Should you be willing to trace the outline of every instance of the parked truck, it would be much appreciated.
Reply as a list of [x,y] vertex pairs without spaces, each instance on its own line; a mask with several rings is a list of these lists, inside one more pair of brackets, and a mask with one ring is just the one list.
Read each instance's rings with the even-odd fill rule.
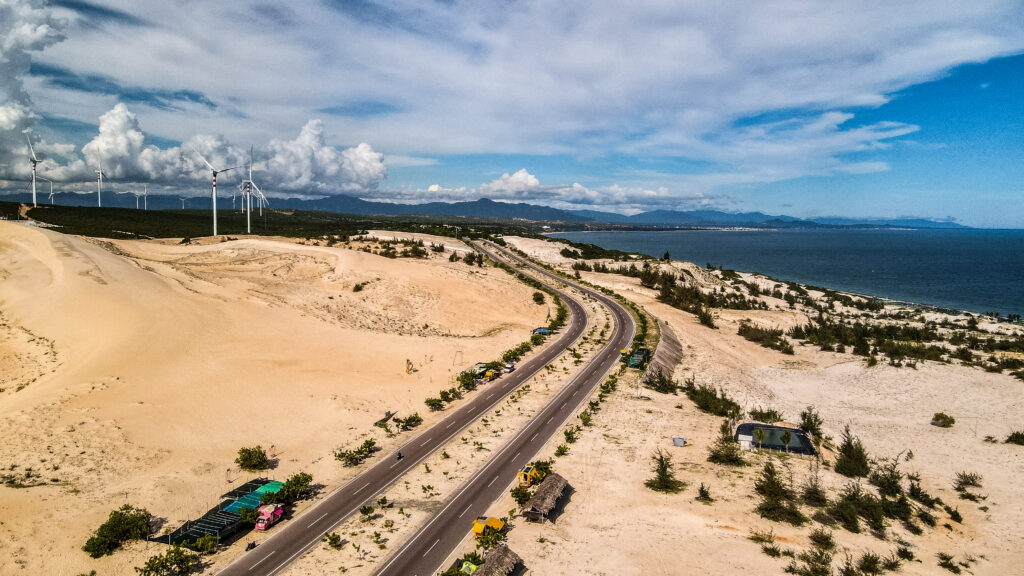
[[255,524],[255,529],[264,531],[280,520],[283,515],[283,505],[279,504],[269,504],[258,507],[257,511],[259,515]]

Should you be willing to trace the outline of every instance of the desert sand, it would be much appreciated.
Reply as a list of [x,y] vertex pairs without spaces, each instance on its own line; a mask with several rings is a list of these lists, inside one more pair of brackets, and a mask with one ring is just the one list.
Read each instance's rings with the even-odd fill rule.
[[[915,457],[902,468],[921,475],[923,487],[963,513],[963,524],[952,523],[939,511],[939,526],[915,537],[897,525],[890,528],[888,540],[837,530],[836,568],[847,553],[855,558],[868,549],[885,556],[895,550],[897,536],[911,542],[918,560],[903,565],[902,574],[944,574],[936,564],[936,552],[946,552],[960,561],[968,554],[978,559],[969,570],[976,574],[1016,574],[1024,557],[1024,504],[1016,484],[1024,468],[1024,451],[1018,446],[983,442],[987,434],[1001,439],[1024,422],[1024,384],[1008,375],[987,373],[979,369],[924,361],[914,369],[883,365],[868,368],[861,358],[798,345],[792,357],[759,346],[736,335],[739,321],[749,318],[762,325],[787,328],[805,319],[790,310],[746,311],[716,310],[717,331],[700,325],[692,315],[655,301],[656,294],[631,277],[583,272],[584,280],[614,289],[672,327],[684,346],[684,357],[674,376],[680,381],[690,377],[723,389],[747,410],[758,406],[780,408],[792,423],[809,403],[825,417],[825,432],[838,440],[845,423],[861,438],[872,457],[890,458],[909,448]],[[581,571],[587,574],[781,574],[789,559],[771,559],[747,538],[751,529],[774,529],[779,545],[797,552],[808,547],[808,527],[798,528],[761,519],[753,509],[759,500],[752,486],[767,455],[746,455],[752,466],[736,469],[707,463],[707,450],[716,436],[721,419],[701,412],[685,397],[633,388],[611,396],[567,456],[555,459],[555,468],[575,489],[557,520],[534,525],[519,518],[509,536],[509,545],[537,575]],[[669,452],[687,489],[669,496],[653,492],[642,484],[650,477],[650,457],[658,447]],[[952,487],[955,472],[970,471],[983,475],[985,501],[977,503],[959,499]],[[555,263],[559,245],[531,239],[505,238],[513,245],[537,258]],[[798,484],[809,472],[811,458],[792,456],[786,459]],[[946,430],[930,426],[931,415],[939,410],[958,416],[957,425]],[[693,499],[701,482],[709,486],[715,502],[707,506]],[[833,472],[824,471],[824,483],[839,489],[847,480]],[[504,513],[515,504],[508,497],[492,506],[493,513]],[[674,448],[671,437],[684,435],[691,445]],[[561,439],[555,438],[542,456],[549,457]],[[693,264],[672,263],[693,270]],[[473,548],[467,540],[462,551]]]
[[[341,467],[331,456],[333,448],[353,445],[376,430],[371,425],[389,409],[404,414],[419,411],[431,424],[422,399],[450,386],[452,377],[474,361],[491,359],[527,338],[531,328],[544,320],[547,309],[531,302],[532,291],[500,270],[449,263],[445,253],[426,260],[389,259],[349,249],[305,246],[283,239],[245,238],[229,242],[182,246],[166,241],[106,241],[74,237],[13,222],[0,222],[0,364],[4,367],[0,389],[0,468],[24,488],[0,488],[0,574],[134,574],[133,568],[160,549],[154,544],[135,543],[111,556],[93,561],[79,548],[112,509],[126,502],[146,508],[172,528],[214,506],[221,494],[249,476],[232,463],[240,446],[275,446],[279,462],[270,475],[280,479],[304,469],[328,490],[358,471]],[[406,359],[417,369],[406,375]]]
[[[100,561],[89,559],[79,547],[110,510],[124,502],[144,506],[173,527],[211,507],[219,494],[246,477],[231,464],[239,446],[274,445],[279,453],[277,479],[305,469],[328,491],[360,471],[334,462],[330,450],[373,437],[388,450],[412,433],[389,438],[371,424],[387,410],[424,415],[426,428],[441,416],[425,410],[422,399],[450,386],[453,375],[473,362],[495,358],[543,321],[547,309],[533,304],[530,290],[499,270],[447,261],[449,253],[469,248],[450,238],[413,237],[447,247],[427,260],[390,259],[356,250],[374,244],[302,245],[286,239],[248,238],[180,247],[173,241],[103,241],[73,237],[18,224],[0,222],[0,428],[8,442],[0,449],[0,469],[28,487],[0,486],[0,554],[12,560],[0,566],[0,574],[128,574],[162,546],[137,542]],[[809,403],[824,416],[825,432],[837,440],[846,423],[877,459],[914,451],[902,470],[919,474],[924,489],[960,510],[964,522],[953,523],[939,510],[939,525],[916,537],[893,525],[886,540],[837,530],[834,566],[869,549],[886,557],[905,538],[918,558],[902,567],[904,574],[937,574],[936,552],[972,558],[973,574],[1015,574],[1024,556],[1024,504],[1015,485],[1024,468],[1024,449],[984,440],[1024,426],[1022,383],[1010,376],[951,364],[920,362],[915,368],[866,365],[861,357],[798,345],[791,357],[746,341],[735,333],[741,320],[781,329],[806,322],[806,314],[768,296],[770,310],[714,310],[717,331],[700,325],[694,316],[661,303],[633,277],[583,272],[583,280],[613,289],[673,328],[685,351],[673,377],[719,386],[745,408],[779,408],[792,423]],[[639,373],[628,371],[576,443],[553,466],[575,489],[555,520],[536,525],[516,516],[508,541],[532,574],[782,574],[788,558],[769,558],[747,537],[752,529],[773,529],[780,547],[797,552],[807,548],[809,527],[796,528],[758,518],[753,483],[767,454],[747,454],[748,468],[725,468],[705,461],[722,419],[699,412],[684,395],[660,394],[638,387]],[[346,542],[339,551],[317,544],[287,570],[287,574],[370,573],[558,388],[580,365],[565,355],[549,369],[384,493],[390,503],[366,523],[352,517],[335,530]],[[685,490],[669,495],[649,491],[650,457],[658,447],[670,452]],[[570,272],[557,243],[507,237],[516,248]],[[951,487],[959,470],[983,476],[983,502],[961,501]],[[604,312],[589,301],[592,321],[587,343],[577,347],[584,361],[599,345]],[[798,483],[809,473],[811,458],[770,456],[787,466]],[[722,281],[693,264],[672,262],[710,287],[724,287]],[[957,416],[956,426],[943,430],[928,423],[937,410]],[[210,558],[209,574],[239,553],[237,545]],[[492,514],[505,517],[516,506],[508,496],[492,505]],[[708,505],[693,500],[702,482],[716,500]],[[824,470],[825,485],[838,489],[846,479]],[[409,238],[408,234],[371,230],[375,239]],[[549,458],[563,439],[556,436],[538,457]],[[689,447],[672,447],[671,437],[686,436]],[[412,359],[417,372],[405,374],[405,360]],[[458,553],[474,548],[468,536]],[[749,282],[770,283],[751,274]]]

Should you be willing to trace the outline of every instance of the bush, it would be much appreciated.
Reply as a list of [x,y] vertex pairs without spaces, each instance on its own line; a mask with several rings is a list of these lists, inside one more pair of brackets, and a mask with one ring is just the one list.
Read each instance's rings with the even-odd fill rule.
[[673,465],[670,456],[662,450],[658,449],[651,458],[652,462],[652,470],[655,476],[645,482],[645,486],[655,491],[670,493],[676,493],[680,491],[684,488],[685,484],[674,477]]
[[802,514],[794,502],[795,494],[791,487],[787,486],[779,474],[771,460],[769,460],[765,465],[759,478],[755,483],[755,491],[762,496],[762,500],[755,510],[764,518],[775,521],[787,522],[798,527],[807,522],[807,517]]
[[644,386],[656,392],[664,394],[676,394],[680,386],[672,379],[670,375],[665,375],[660,366],[656,366],[653,370],[649,371],[645,376],[643,382]]
[[696,386],[692,378],[687,380],[683,389],[689,399],[697,405],[698,409],[711,414],[724,417],[737,413],[741,410],[739,405],[734,401],[722,390],[716,389],[709,385],[703,384]]
[[859,483],[851,481],[840,494],[839,498],[828,508],[828,514],[836,520],[848,531],[858,533],[860,529],[858,517],[863,517],[871,529],[880,532],[885,528],[883,507],[879,499],[863,491]]
[[954,482],[954,489],[959,492],[962,492],[971,487],[979,488],[983,487],[981,483],[982,478],[979,474],[971,472],[962,471],[957,473]]
[[785,569],[785,572],[799,576],[830,576],[832,573],[831,567],[832,557],[831,553],[813,548],[800,553]]
[[134,539],[143,539],[148,537],[150,531],[151,515],[146,509],[138,508],[126,504],[117,510],[111,512],[107,519],[93,534],[87,541],[82,549],[95,559],[110,554],[125,542]]
[[784,416],[783,413],[772,408],[762,409],[760,406],[750,410],[749,415],[751,419],[760,422],[772,424],[776,422],[780,422],[784,420]]
[[1007,443],[1019,445],[1024,445],[1024,430],[1020,430],[1011,432],[1007,437],[1004,442]]
[[409,430],[422,424],[423,418],[416,412],[405,418],[404,419],[396,417],[392,419],[401,431]]
[[219,543],[219,537],[209,534],[207,534],[195,540],[191,547],[193,549],[201,554],[210,554],[215,551]]
[[352,466],[360,464],[374,452],[377,451],[376,444],[373,439],[366,439],[364,443],[354,450],[340,450],[335,451],[335,458],[341,462],[345,466]]
[[940,427],[947,428],[952,427],[955,423],[955,418],[944,413],[939,412],[934,414],[932,419],[931,424]]
[[281,488],[275,493],[277,498],[277,503],[290,504],[302,498],[306,493],[310,487],[313,479],[312,475],[304,472],[300,472],[293,475],[286,480]]
[[265,451],[261,446],[258,445],[250,448],[240,448],[235,462],[241,469],[249,471],[256,471],[268,469],[270,466],[270,461]]
[[800,429],[815,437],[820,438],[822,437],[822,432],[821,428],[823,424],[823,420],[822,419],[813,406],[809,405],[805,410],[800,413],[801,422]]
[[742,457],[742,450],[729,433],[728,421],[723,422],[723,432],[709,450],[708,461],[718,464],[736,466],[743,466],[747,464]]
[[853,437],[850,432],[849,425],[845,425],[842,441],[839,447],[839,455],[836,460],[834,466],[834,470],[839,473],[849,477],[863,477],[868,475],[870,471],[867,454],[859,439]]
[[699,307],[696,313],[698,317],[700,324],[713,329],[718,329],[714,321],[714,317],[709,309],[705,307]]
[[903,475],[899,468],[899,456],[878,465],[871,473],[868,482],[877,487],[880,495],[895,498],[903,494],[902,483]]
[[258,518],[259,514],[256,509],[246,507],[242,507],[239,511],[240,518],[242,523],[247,524],[254,524]]
[[439,411],[443,409],[444,403],[440,398],[427,398],[424,402],[427,407],[432,411]]
[[698,489],[698,495],[696,498],[696,500],[706,503],[710,503],[714,501],[710,493],[710,488],[703,483],[701,483]]
[[535,291],[532,296],[534,302],[539,305],[543,305],[545,302],[545,295],[539,291]]
[[515,486],[510,493],[514,500],[520,507],[524,505],[532,496],[529,490],[520,486]]
[[738,334],[748,340],[757,343],[763,347],[777,350],[790,355],[794,354],[794,350],[791,344],[783,338],[783,331],[780,329],[769,329],[760,327],[753,324],[748,320],[744,320],[740,323]]
[[831,530],[823,527],[813,529],[809,536],[809,538],[813,546],[819,549],[829,551],[833,550],[835,547],[835,542]]
[[162,555],[157,555],[149,558],[143,566],[133,568],[139,576],[183,576],[192,571],[201,562],[198,554],[186,550],[178,546],[173,546]]

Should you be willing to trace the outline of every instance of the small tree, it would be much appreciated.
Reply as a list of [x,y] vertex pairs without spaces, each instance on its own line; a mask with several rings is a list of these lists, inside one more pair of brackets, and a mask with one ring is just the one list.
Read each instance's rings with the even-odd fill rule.
[[810,405],[800,414],[801,420],[800,429],[815,437],[821,437],[822,433],[821,428],[823,424],[823,420],[812,405]]
[[849,477],[863,477],[868,475],[870,471],[867,454],[859,439],[852,436],[848,425],[845,425],[842,439],[839,449],[839,453],[834,466],[834,470],[839,473]]
[[753,435],[758,444],[759,451],[765,439],[765,432],[762,428],[758,427],[753,431]]
[[209,534],[207,534],[197,539],[196,539],[192,546],[193,549],[201,554],[210,554],[215,551],[219,543],[219,537]]
[[652,463],[652,470],[655,476],[644,483],[649,488],[656,491],[670,493],[676,493],[680,491],[684,488],[685,484],[681,481],[675,478],[672,461],[670,456],[659,448],[651,457]]
[[238,450],[238,456],[234,461],[241,469],[249,471],[256,471],[268,469],[270,466],[270,461],[265,451],[261,446],[257,446],[248,448],[244,447]]
[[255,523],[258,518],[259,514],[256,509],[246,507],[242,507],[239,511],[240,517],[241,522],[245,524],[251,524]]
[[532,495],[529,490],[520,486],[517,486],[512,489],[510,493],[517,505],[521,507],[527,502],[528,502]]
[[193,570],[200,562],[199,555],[184,549],[177,545],[170,548],[162,555],[157,555],[149,558],[143,566],[133,568],[139,576],[184,576]]
[[545,302],[545,297],[543,293],[539,291],[535,291],[532,297],[534,302],[539,305],[543,305]]
[[149,535],[151,518],[150,512],[143,508],[138,508],[125,504],[120,508],[111,512],[107,519],[94,533],[87,541],[83,548],[91,557],[96,558],[109,554],[121,546],[124,542],[135,539],[144,539]]
[[789,445],[792,439],[792,433],[788,430],[784,430],[780,436],[780,440],[784,446],[786,452],[788,453]]
[[424,402],[429,409],[433,411],[438,411],[442,410],[444,405],[443,401],[439,398],[427,398]]

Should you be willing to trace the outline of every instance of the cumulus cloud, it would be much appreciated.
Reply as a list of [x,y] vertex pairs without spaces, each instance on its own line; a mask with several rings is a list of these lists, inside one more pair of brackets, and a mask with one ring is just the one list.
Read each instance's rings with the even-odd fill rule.
[[[73,146],[58,149],[68,160],[62,164],[51,158],[40,167],[52,179],[65,182],[91,179],[97,166],[101,166],[108,178],[114,180],[143,181],[171,186],[206,181],[211,176],[203,158],[216,168],[247,167],[250,151],[232,144],[221,135],[194,135],[180,146],[163,148],[147,143],[138,118],[126,105],[120,103],[100,117],[98,134],[81,149],[84,159],[73,155]],[[254,179],[271,195],[295,194],[310,196],[374,189],[387,175],[381,155],[366,142],[340,151],[325,142],[323,123],[317,119],[307,123],[294,140],[273,140],[255,152]]]
[[523,168],[513,174],[505,173],[499,178],[480,187],[480,192],[485,195],[490,194],[497,194],[503,197],[510,195],[515,195],[537,190],[540,184],[538,179]]
[[[26,159],[28,151],[24,133],[34,127],[39,117],[33,110],[32,101],[24,86],[24,79],[29,70],[33,54],[64,40],[64,21],[54,18],[48,9],[36,7],[33,2],[22,0],[11,0],[0,3],[0,62],[0,157],[13,162],[7,169],[8,173],[23,178],[30,173],[30,165]],[[47,150],[44,144],[37,152]],[[34,142],[40,143],[39,137],[33,137]]]

